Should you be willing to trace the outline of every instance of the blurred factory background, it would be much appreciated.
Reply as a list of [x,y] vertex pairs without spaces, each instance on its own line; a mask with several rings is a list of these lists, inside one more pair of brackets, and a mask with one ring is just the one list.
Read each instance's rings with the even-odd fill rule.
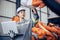
[[[16,3],[17,5],[16,0],[0,0],[0,22],[3,21],[7,21],[11,20],[11,18],[17,14],[16,11],[17,6]],[[37,6],[38,13],[40,18],[39,20],[47,24],[49,22],[55,22],[56,24],[60,24],[58,23],[59,21],[60,20],[58,15],[53,12],[46,6],[42,8],[38,8]],[[26,11],[27,9],[26,14],[25,20],[26,18],[27,20],[31,18],[32,16],[31,12],[32,14],[31,9],[31,8],[26,7]],[[28,17],[28,18],[27,19],[27,17]]]

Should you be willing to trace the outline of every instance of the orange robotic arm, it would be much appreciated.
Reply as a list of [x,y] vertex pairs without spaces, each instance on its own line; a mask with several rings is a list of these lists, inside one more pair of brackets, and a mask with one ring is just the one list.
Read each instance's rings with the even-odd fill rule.
[[19,21],[19,17],[18,16],[14,16],[12,19],[12,21],[18,22]]
[[59,31],[54,27],[52,27],[48,26],[41,22],[38,23],[41,24],[43,27],[51,32],[53,32],[57,33]]
[[[46,35],[47,40],[52,40],[50,39],[55,40],[57,39],[55,37],[50,31],[46,30],[40,23],[40,27],[39,25],[38,22],[35,26],[35,27],[32,28],[32,32],[36,33],[38,36],[38,38],[42,39],[46,34],[47,36]],[[39,27],[38,28],[38,26],[39,26]],[[48,39],[48,37],[49,37],[49,38]]]
[[32,32],[33,32],[38,35],[36,36],[41,39],[43,39],[45,35],[45,31],[42,29],[35,27],[32,28]]
[[43,8],[45,5],[42,0],[32,0],[32,6],[37,7]]
[[[44,24],[42,22],[38,22],[36,26],[40,26],[38,27],[42,29],[45,31],[45,35],[49,35],[45,37],[48,39],[47,40],[49,39],[50,40],[50,39],[55,40],[56,40],[56,38],[50,31],[45,28],[45,26],[41,26]],[[48,36],[50,38],[47,38]]]

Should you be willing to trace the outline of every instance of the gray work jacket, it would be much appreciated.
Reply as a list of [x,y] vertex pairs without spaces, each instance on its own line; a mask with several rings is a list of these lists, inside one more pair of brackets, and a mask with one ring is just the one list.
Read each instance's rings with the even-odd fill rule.
[[18,31],[21,35],[22,34],[24,35],[22,36],[17,40],[31,40],[32,31],[31,33],[32,25],[32,21],[30,19],[29,21],[24,19],[22,22],[18,22],[17,25]]

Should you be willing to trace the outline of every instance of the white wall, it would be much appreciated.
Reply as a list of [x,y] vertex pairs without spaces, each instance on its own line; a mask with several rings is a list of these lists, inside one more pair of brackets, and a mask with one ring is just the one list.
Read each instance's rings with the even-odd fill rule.
[[[1,16],[12,17],[16,15],[16,4],[3,0],[0,0],[0,14]],[[9,21],[11,19],[8,18],[0,17],[0,20],[5,21]],[[17,0],[12,0],[15,1]]]
[[1,6],[0,9],[1,7],[0,14],[0,15],[10,17],[14,16],[16,13],[16,4],[3,0],[2,0],[0,6]]
[[48,8],[49,12],[49,16],[48,19],[58,17],[60,16],[57,15],[49,9]]
[[11,19],[2,17],[0,17],[0,22],[5,21],[11,21]]
[[46,6],[42,8],[41,9],[41,21],[47,24],[48,23],[47,12],[47,6]]

